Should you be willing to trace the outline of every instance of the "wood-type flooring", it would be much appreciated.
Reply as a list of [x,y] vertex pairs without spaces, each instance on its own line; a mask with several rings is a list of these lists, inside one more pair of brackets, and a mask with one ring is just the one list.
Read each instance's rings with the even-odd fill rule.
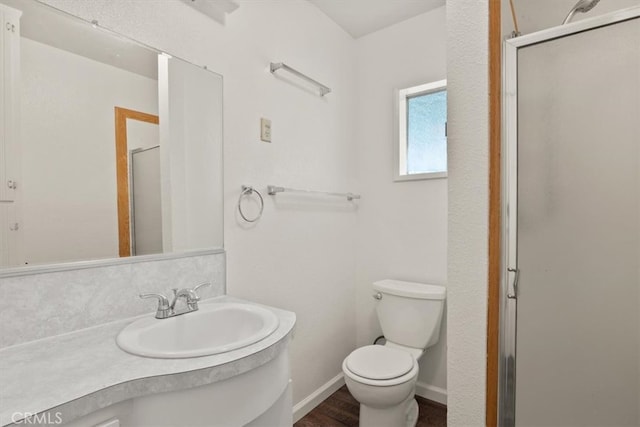
[[[323,402],[304,417],[294,424],[294,427],[358,427],[358,422],[359,404],[351,395],[346,386],[343,386]],[[416,427],[425,427],[429,426],[446,427],[446,417],[447,409],[444,405],[416,396],[419,407],[419,418]]]

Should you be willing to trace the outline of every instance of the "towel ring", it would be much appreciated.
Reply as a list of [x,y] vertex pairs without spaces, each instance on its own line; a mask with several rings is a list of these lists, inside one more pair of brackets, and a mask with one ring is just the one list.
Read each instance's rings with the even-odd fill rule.
[[[242,191],[239,197],[237,206],[240,216],[246,221],[252,223],[257,221],[262,215],[264,207],[264,201],[262,195],[256,190],[252,186],[242,186]],[[257,214],[255,218],[251,219],[246,216],[245,215],[242,210],[241,204],[243,197],[249,195],[254,194],[252,193],[256,193],[260,201],[260,210],[258,214]]]

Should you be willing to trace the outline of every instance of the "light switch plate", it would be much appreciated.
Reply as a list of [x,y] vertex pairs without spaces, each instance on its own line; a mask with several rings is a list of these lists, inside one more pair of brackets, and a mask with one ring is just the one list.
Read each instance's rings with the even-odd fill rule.
[[265,118],[261,118],[261,140],[265,142],[271,142],[271,120]]

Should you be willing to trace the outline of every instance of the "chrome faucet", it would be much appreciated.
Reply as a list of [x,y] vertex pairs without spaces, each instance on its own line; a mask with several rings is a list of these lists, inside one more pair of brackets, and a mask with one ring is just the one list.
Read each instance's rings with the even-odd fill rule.
[[[187,288],[178,290],[177,288],[173,288],[173,298],[170,304],[167,297],[162,294],[157,294],[153,293],[149,294],[142,294],[138,296],[143,299],[150,298],[154,298],[158,299],[158,305],[155,318],[160,319],[164,319],[192,312],[198,310],[198,302],[201,300],[197,293],[197,290],[203,287],[212,285],[209,283],[203,283],[191,289]],[[185,307],[181,309],[175,310],[176,304],[181,299],[185,299]]]
[[170,305],[171,310],[175,311],[175,306],[179,299],[184,298],[187,308],[191,308],[194,310],[198,310],[197,304],[200,299],[194,290],[185,288],[185,289],[178,290],[177,288],[172,289],[173,293],[173,300]]

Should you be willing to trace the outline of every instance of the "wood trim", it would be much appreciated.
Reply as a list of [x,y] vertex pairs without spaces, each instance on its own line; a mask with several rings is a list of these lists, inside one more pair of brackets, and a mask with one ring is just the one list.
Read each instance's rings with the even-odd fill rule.
[[154,115],[118,107],[114,107],[115,113],[115,129],[116,163],[117,197],[118,225],[119,253],[119,257],[127,257],[131,255],[130,217],[129,194],[129,177],[128,156],[127,133],[127,119],[136,120],[155,124],[159,124],[159,117]]
[[498,416],[498,382],[499,352],[500,284],[501,220],[501,84],[501,51],[502,47],[501,6],[501,0],[489,0],[489,7],[489,220],[488,255],[488,297],[486,389],[486,426],[497,426]]

